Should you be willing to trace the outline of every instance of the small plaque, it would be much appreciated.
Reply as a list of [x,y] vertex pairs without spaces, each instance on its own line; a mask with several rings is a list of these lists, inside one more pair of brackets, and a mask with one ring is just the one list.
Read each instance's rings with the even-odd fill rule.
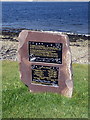
[[62,64],[62,43],[54,43],[40,42],[35,42],[29,41],[29,61],[37,62],[41,62],[52,63]]
[[58,86],[58,73],[59,67],[46,66],[40,65],[32,65],[32,83],[39,84],[47,85]]

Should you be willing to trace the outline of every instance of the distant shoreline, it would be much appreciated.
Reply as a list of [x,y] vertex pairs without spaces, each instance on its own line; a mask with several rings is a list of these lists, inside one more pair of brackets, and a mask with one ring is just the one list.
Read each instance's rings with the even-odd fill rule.
[[[59,34],[64,34],[68,35],[68,36],[70,40],[70,42],[75,42],[80,39],[81,41],[81,39],[86,40],[90,40],[90,35],[79,34],[67,32],[51,31],[47,31],[39,30],[35,30],[23,28],[16,28],[18,29],[14,28],[10,28],[6,27],[7,28],[3,27],[2,30],[2,36],[9,36],[9,40],[11,38],[11,41],[14,41],[12,38],[20,36],[19,35],[19,34],[22,30],[26,30],[37,31],[45,32]],[[2,37],[2,39],[3,39],[3,38]],[[7,40],[8,40],[8,39],[7,38]],[[17,40],[16,39],[16,41],[17,41]]]

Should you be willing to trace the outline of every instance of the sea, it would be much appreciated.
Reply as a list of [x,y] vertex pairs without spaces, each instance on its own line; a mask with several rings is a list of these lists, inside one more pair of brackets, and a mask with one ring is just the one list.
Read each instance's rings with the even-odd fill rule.
[[18,29],[22,28],[34,30],[51,31],[64,32],[68,33],[83,34],[88,35],[88,2],[2,2],[2,28],[5,28]]

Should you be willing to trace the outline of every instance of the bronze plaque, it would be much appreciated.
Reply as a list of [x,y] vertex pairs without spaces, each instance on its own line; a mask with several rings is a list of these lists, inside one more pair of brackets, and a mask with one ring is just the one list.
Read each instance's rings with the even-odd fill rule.
[[32,83],[39,84],[47,85],[58,86],[58,73],[59,67],[50,66],[36,65],[32,65]]
[[54,43],[40,42],[29,41],[29,61],[37,62],[41,62],[52,63],[62,64],[62,43]]

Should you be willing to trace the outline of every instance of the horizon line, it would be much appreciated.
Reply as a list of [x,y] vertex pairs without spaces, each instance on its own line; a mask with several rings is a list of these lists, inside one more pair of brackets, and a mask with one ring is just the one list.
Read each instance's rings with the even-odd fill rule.
[[89,2],[89,0],[1,0],[1,2]]

